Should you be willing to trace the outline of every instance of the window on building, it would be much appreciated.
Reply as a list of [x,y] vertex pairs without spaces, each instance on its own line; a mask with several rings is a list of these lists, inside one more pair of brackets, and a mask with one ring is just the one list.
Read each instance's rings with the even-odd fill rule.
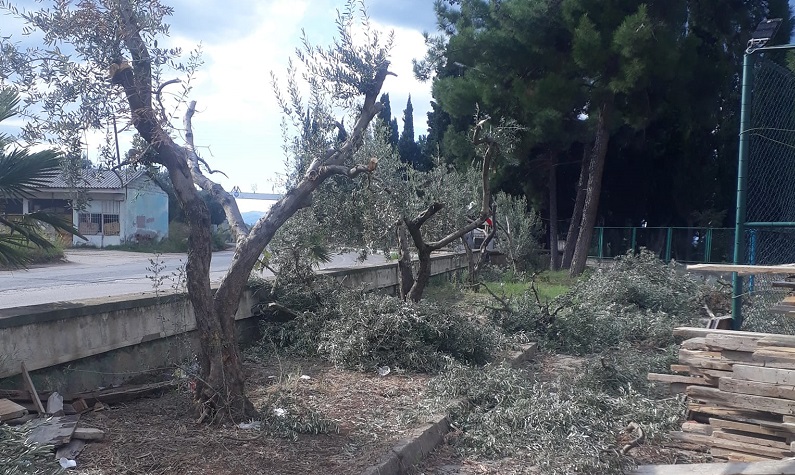
[[84,235],[98,235],[102,233],[103,215],[99,213],[80,213],[78,219],[78,231]]
[[0,215],[19,215],[23,214],[23,204],[21,199],[0,199]]
[[103,214],[103,220],[102,231],[105,236],[116,236],[120,235],[120,229],[119,214]]

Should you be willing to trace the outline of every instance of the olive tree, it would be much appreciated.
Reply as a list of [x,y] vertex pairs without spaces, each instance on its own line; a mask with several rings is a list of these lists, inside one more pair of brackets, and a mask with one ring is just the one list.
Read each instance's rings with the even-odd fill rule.
[[492,215],[491,182],[495,162],[505,155],[511,153],[517,129],[512,123],[492,126],[488,118],[479,118],[470,138],[478,150],[478,161],[465,171],[458,171],[438,157],[435,166],[427,171],[417,170],[399,160],[383,129],[368,137],[358,153],[360,162],[369,157],[377,159],[379,174],[362,177],[360,186],[348,193],[341,193],[331,209],[323,211],[321,206],[329,207],[330,200],[324,200],[325,205],[315,207],[316,214],[341,218],[353,224],[341,227],[349,232],[344,237],[345,242],[359,242],[372,249],[382,249],[386,252],[396,247],[398,251],[398,262],[401,297],[416,301],[421,300],[431,275],[431,254],[454,244],[474,229],[479,227]]
[[[251,228],[244,221],[232,195],[211,178],[213,171],[199,155],[194,144],[192,121],[196,102],[188,102],[181,130],[172,121],[161,100],[162,91],[176,82],[167,76],[176,72],[190,76],[201,64],[198,54],[190,54],[185,62],[179,62],[180,50],[158,47],[158,40],[169,33],[166,18],[174,12],[156,0],[84,0],[75,4],[57,1],[45,9],[25,12],[2,0],[0,7],[24,20],[28,31],[41,31],[43,46],[26,49],[8,37],[1,40],[0,76],[14,83],[29,105],[29,121],[24,131],[28,139],[55,139],[74,146],[83,128],[106,126],[113,117],[125,117],[154,153],[139,155],[143,160],[166,168],[189,227],[186,287],[194,311],[200,340],[198,383],[194,394],[202,420],[228,419],[239,420],[257,414],[245,393],[241,355],[236,340],[234,317],[254,264],[275,233],[297,211],[310,205],[312,195],[329,177],[353,177],[374,172],[372,163],[355,164],[353,155],[361,145],[370,123],[383,107],[377,98],[388,75],[390,40],[369,29],[366,15],[360,16],[365,38],[359,45],[354,32],[359,25],[359,2],[349,0],[338,18],[338,38],[327,48],[316,47],[305,41],[289,77],[286,96],[279,95],[283,108],[295,118],[309,105],[330,117],[330,110],[349,114],[350,130],[344,130],[343,121],[328,121],[303,140],[313,146],[302,146],[286,194]],[[211,237],[210,213],[198,190],[209,192],[224,208],[228,221],[238,240],[230,268],[213,294],[210,284]],[[306,104],[300,97],[301,81],[305,80],[311,95]],[[183,81],[183,97],[187,97],[190,82]]]

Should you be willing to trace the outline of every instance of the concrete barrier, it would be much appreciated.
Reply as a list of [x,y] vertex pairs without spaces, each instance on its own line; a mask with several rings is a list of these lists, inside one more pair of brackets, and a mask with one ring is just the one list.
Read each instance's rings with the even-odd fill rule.
[[[22,361],[30,369],[46,389],[68,392],[87,390],[99,386],[119,383],[148,370],[156,371],[184,360],[196,352],[196,324],[192,307],[184,294],[148,294],[37,305],[0,310],[0,379],[18,375]],[[378,265],[344,269],[329,269],[322,271],[353,288],[393,290],[399,284],[396,262]],[[432,257],[432,275],[448,274],[468,267],[464,254],[445,254]],[[251,310],[260,302],[258,296],[250,290],[245,292],[236,315],[238,326],[257,327]],[[10,385],[18,384],[14,379],[3,382]],[[247,329],[241,334],[252,335]]]

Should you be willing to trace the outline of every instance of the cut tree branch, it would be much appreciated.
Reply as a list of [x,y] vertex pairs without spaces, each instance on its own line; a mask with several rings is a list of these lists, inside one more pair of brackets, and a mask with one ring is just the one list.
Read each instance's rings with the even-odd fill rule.
[[185,136],[187,144],[186,150],[187,154],[186,159],[188,163],[191,175],[195,183],[202,189],[210,193],[217,202],[220,203],[224,210],[230,227],[235,234],[238,240],[241,239],[249,233],[249,229],[243,219],[236,202],[233,196],[225,190],[220,184],[216,183],[205,176],[200,169],[200,163],[205,163],[198,155],[195,150],[194,136],[192,129],[192,118],[195,112],[196,101],[191,101],[188,106],[184,119]]

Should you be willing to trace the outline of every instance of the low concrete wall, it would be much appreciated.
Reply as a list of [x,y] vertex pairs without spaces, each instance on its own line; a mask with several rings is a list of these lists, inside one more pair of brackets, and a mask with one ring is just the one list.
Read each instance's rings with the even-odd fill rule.
[[[34,372],[34,376],[44,383],[44,389],[72,392],[90,389],[100,385],[115,384],[151,368],[159,368],[182,361],[195,353],[195,318],[192,307],[185,295],[152,294],[37,305],[0,310],[0,379],[18,375],[23,361],[29,370],[47,370]],[[394,290],[399,282],[396,262],[348,269],[328,269],[323,272],[354,288]],[[462,253],[433,256],[432,275],[448,274],[467,267],[466,258]],[[260,301],[253,291],[246,291],[235,317],[247,330],[240,333],[251,335],[251,327],[256,328],[256,319],[252,319],[252,308]],[[17,381],[5,381],[13,385]]]

